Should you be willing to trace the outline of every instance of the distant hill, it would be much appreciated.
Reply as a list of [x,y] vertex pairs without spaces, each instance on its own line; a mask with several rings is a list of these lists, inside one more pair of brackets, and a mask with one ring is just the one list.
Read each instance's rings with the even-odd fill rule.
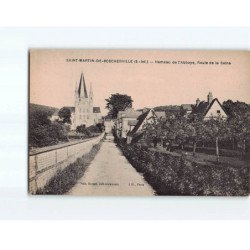
[[31,115],[33,112],[40,111],[44,111],[49,113],[47,114],[53,114],[56,110],[57,112],[58,108],[48,106],[36,104],[30,103],[29,106],[29,111]]
[[156,111],[178,111],[180,110],[180,106],[176,105],[167,105],[163,106],[158,106],[153,109]]

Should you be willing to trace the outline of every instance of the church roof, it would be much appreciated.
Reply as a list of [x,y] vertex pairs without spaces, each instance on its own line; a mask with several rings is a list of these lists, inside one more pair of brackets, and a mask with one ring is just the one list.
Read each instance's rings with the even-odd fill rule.
[[[88,98],[88,96],[85,82],[84,77],[82,72],[80,79],[79,85],[78,92],[79,97],[84,96],[86,98]],[[83,91],[83,96],[82,94]]]
[[100,108],[101,107],[93,107],[93,113],[101,113]]

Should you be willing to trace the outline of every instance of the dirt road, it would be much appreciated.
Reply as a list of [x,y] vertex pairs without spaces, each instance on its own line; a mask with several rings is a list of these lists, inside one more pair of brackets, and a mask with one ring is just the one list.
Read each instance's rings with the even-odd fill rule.
[[70,190],[68,194],[75,195],[91,195],[95,196],[102,195],[117,195],[128,196],[132,195],[137,196],[150,196],[154,195],[154,191],[150,185],[145,181],[142,175],[137,172],[122,154],[120,150],[116,145],[113,140],[113,136],[109,135],[111,136],[107,136],[95,158],[90,165],[82,178],[78,180],[77,184]]

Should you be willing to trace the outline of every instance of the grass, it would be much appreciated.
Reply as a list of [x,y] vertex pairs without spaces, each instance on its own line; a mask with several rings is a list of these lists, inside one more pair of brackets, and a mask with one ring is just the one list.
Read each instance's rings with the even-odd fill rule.
[[95,145],[94,145],[90,152],[86,154],[82,157],[77,159],[74,163],[70,164],[69,166],[62,170],[58,170],[54,177],[47,183],[43,189],[39,189],[36,194],[45,195],[43,194],[57,195],[61,195],[67,193],[77,182],[84,174],[86,170],[98,152],[101,146],[102,141]]
[[156,148],[151,148],[151,150],[156,151],[167,154],[178,156],[185,154],[187,160],[200,164],[207,164],[216,166],[214,165],[225,165],[235,167],[250,166],[250,162],[249,158],[245,157],[245,159],[242,158],[242,156],[235,156],[237,155],[231,156],[225,156],[223,155],[219,157],[219,163],[217,163],[217,159],[215,154],[209,154],[202,152],[196,152],[195,156],[193,156],[193,153],[185,150],[182,150],[178,149],[171,152],[166,151],[164,148],[160,147]]

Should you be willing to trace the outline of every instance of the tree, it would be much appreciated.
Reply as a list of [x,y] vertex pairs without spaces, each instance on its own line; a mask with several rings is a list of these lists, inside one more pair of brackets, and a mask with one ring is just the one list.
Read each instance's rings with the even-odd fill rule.
[[250,127],[249,129],[250,123],[250,105],[247,104],[243,102],[239,102],[239,101],[234,102],[230,100],[226,100],[228,101],[222,103],[225,109],[226,109],[230,116],[228,120],[228,124],[230,129],[230,136],[233,142],[233,150],[235,147],[235,142],[240,142],[241,144],[242,152],[242,156],[244,156],[246,152],[246,142],[250,140]]
[[66,123],[71,124],[71,112],[69,108],[65,107],[64,107],[60,109],[58,113],[59,117],[60,118],[61,118],[63,123]]
[[89,129],[85,127],[87,126],[83,124],[78,126],[77,125],[76,132],[79,133],[83,134],[87,137],[91,137],[91,133]]
[[154,142],[153,143],[155,148],[157,145],[157,144],[161,139],[161,135],[162,131],[161,128],[162,124],[161,120],[157,121],[156,119],[152,119],[150,123],[145,123],[143,126],[142,131],[143,135],[147,142],[148,143]]
[[235,117],[239,115],[243,115],[250,111],[250,106],[247,104],[243,102],[238,101],[234,102],[231,100],[226,100],[228,101],[224,101],[222,106],[224,107],[224,108],[230,116],[231,118]]
[[43,110],[36,110],[30,114],[29,121],[29,146],[32,147],[42,147],[50,145],[54,145],[58,143],[60,141],[68,141],[66,128],[60,124],[56,122],[51,122],[49,118],[49,113]]
[[206,128],[206,132],[209,137],[213,139],[215,139],[216,153],[216,157],[218,163],[219,161],[219,140],[225,138],[229,133],[229,128],[227,125],[226,121],[224,120],[220,117],[216,118],[212,118],[205,122]]
[[193,142],[193,156],[197,155],[196,154],[197,143],[204,140],[206,137],[206,132],[204,122],[202,116],[196,115],[192,115],[194,116],[190,116],[187,127],[186,128],[186,132],[189,139],[189,140]]
[[246,141],[249,141],[250,139],[250,112],[247,113],[239,115],[236,114],[233,118],[229,120],[229,126],[232,138],[241,143],[242,155],[244,157],[246,153]]
[[132,103],[133,101],[131,97],[131,96],[121,94],[117,93],[116,94],[112,94],[108,99],[105,99],[107,103],[106,102],[106,107],[109,111],[109,116],[110,114],[112,118],[116,118],[119,111],[122,111],[128,108],[132,107]]

